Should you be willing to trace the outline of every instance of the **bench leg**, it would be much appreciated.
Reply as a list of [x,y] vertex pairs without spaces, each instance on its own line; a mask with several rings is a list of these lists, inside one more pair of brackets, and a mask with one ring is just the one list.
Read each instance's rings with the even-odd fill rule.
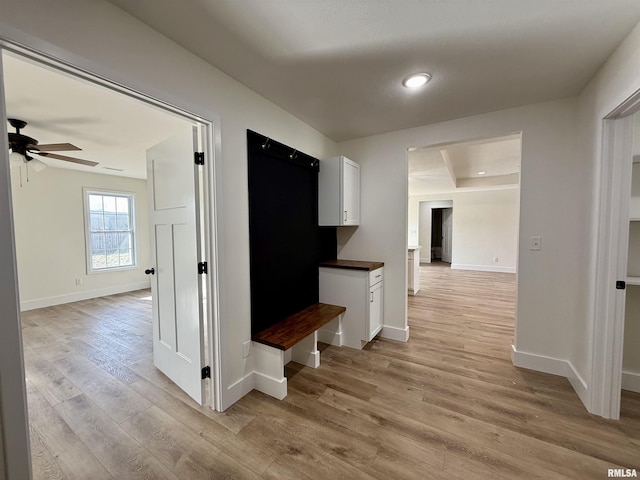
[[320,353],[317,349],[317,331],[316,331],[292,347],[291,348],[291,360],[297,363],[314,368],[317,368],[320,364]]
[[286,397],[287,393],[287,379],[284,375],[284,351],[256,342],[252,342],[253,355],[255,356],[255,368],[254,373],[255,385],[255,389],[278,399],[282,399]]

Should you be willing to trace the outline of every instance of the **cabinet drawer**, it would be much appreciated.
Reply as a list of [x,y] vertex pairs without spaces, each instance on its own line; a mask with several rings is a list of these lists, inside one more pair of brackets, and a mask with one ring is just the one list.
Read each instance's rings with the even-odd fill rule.
[[374,270],[369,273],[369,285],[372,286],[382,281],[383,281],[383,268],[379,268],[375,270]]

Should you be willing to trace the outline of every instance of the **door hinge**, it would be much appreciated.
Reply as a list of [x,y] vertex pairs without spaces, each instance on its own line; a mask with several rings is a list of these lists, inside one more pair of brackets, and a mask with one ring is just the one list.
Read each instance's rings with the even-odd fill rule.
[[211,378],[211,371],[210,366],[206,366],[202,368],[201,373],[201,377],[203,380],[207,378]]
[[208,267],[207,262],[199,262],[198,265],[198,274],[207,274],[208,272]]
[[619,280],[617,281],[616,282],[616,289],[622,290],[626,289],[626,282],[624,281]]
[[198,165],[204,165],[205,162],[204,157],[204,152],[194,152],[194,156],[195,164]]

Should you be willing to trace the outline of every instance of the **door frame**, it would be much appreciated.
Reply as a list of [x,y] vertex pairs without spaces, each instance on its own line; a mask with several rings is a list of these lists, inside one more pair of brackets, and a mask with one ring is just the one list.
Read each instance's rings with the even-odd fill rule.
[[[205,153],[205,164],[203,168],[203,178],[204,192],[201,201],[204,212],[204,253],[208,263],[208,273],[206,277],[206,307],[207,357],[211,370],[211,379],[209,383],[207,405],[216,410],[221,411],[221,367],[219,291],[218,243],[215,173],[217,169],[216,159],[221,153],[220,119],[211,120],[172,105],[143,92],[132,89],[124,83],[117,83],[104,76],[99,76],[54,56],[17,43],[9,39],[0,37],[0,54],[5,51],[41,65],[122,94],[196,123],[204,134],[201,146]],[[10,389],[8,381],[3,382],[4,388],[0,389],[0,416],[1,434],[5,448],[12,447],[12,452],[5,451],[5,458],[10,478],[26,478],[20,465],[26,461],[30,472],[30,448],[28,434],[29,430],[26,406],[26,391],[24,379],[24,358],[20,330],[20,313],[15,250],[15,233],[10,200],[7,212],[0,208],[0,219],[10,225],[6,244],[1,237],[4,259],[9,263],[6,271],[13,269],[13,281],[2,279],[8,298],[15,290],[15,302],[9,301],[5,304],[10,321],[15,315],[16,322],[1,322],[0,332],[7,343],[11,343],[2,355],[3,367],[0,371],[3,375],[12,371],[16,374],[7,375],[6,379],[15,378],[15,383]],[[5,120],[0,128],[0,171],[0,181],[11,199],[11,185],[10,181],[4,88],[4,77],[0,56],[0,114]],[[19,381],[22,386],[22,392],[15,388]],[[7,432],[11,432],[11,442],[7,441]],[[8,339],[14,339],[18,348]],[[59,56],[65,52],[55,52]]]
[[629,225],[628,218],[632,162],[633,114],[640,111],[640,89],[603,119],[602,154],[600,165],[600,192],[597,235],[594,310],[593,347],[590,403],[587,410],[608,419],[619,420],[622,376],[622,365],[624,341],[624,324],[626,291],[615,290],[615,280],[625,280],[627,266]]
[[[443,251],[441,259],[444,262],[453,265],[453,246],[452,242],[453,232],[453,206],[448,208],[443,208],[443,213],[441,229],[442,229],[442,249]],[[450,229],[451,231],[450,235],[446,235],[446,243],[445,240],[445,224],[444,211],[446,210],[450,210],[450,219],[451,225]],[[450,256],[448,257],[450,261],[448,263],[444,258],[444,249],[445,243],[450,244]]]
[[[0,189],[0,225],[11,228],[0,228],[0,267],[2,272],[11,273],[0,278],[0,301],[2,305],[3,318],[0,322],[0,377],[3,381],[0,385],[0,444],[4,446],[0,453],[0,479],[30,479],[32,475],[23,348],[20,315],[20,311],[11,188],[11,177],[8,156],[8,138],[7,121],[0,122]],[[6,111],[4,98],[4,82],[0,80],[0,115],[6,119]],[[4,78],[2,60],[0,56],[0,79]]]

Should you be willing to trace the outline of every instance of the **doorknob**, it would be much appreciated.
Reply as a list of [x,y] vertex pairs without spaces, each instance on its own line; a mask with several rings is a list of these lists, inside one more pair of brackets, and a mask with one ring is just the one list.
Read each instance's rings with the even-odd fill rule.
[[148,275],[153,275],[155,274],[155,270],[153,267],[149,269],[147,269],[143,272]]

